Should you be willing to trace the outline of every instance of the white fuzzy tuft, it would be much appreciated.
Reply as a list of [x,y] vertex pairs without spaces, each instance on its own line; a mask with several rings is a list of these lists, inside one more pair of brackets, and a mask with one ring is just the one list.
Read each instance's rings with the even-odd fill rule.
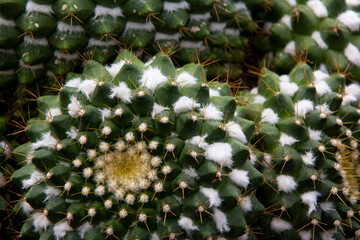
[[226,129],[229,133],[229,136],[238,140],[242,143],[245,144],[249,143],[248,142],[245,135],[242,130],[241,126],[238,124],[232,121],[230,121],[225,125]]
[[280,20],[280,22],[284,24],[291,30],[292,30],[291,18],[292,17],[288,15],[284,15]]
[[233,165],[232,154],[232,149],[230,144],[218,142],[219,143],[214,143],[208,146],[208,147],[205,154],[206,159],[213,161],[221,166],[231,167]]
[[299,141],[299,140],[296,139],[284,133],[281,133],[279,141],[282,146],[290,145],[288,146],[290,146]]
[[321,240],[336,240],[339,238],[334,238],[335,230],[331,229],[332,230],[328,230],[325,232],[320,232],[320,234]]
[[92,227],[92,226],[89,222],[85,222],[85,223],[78,227],[77,230],[82,240],[84,237],[84,236],[88,230],[89,231]]
[[205,12],[207,13],[195,14],[190,14],[190,20],[195,20],[200,21],[205,20],[205,21],[210,19],[211,17],[210,12]]
[[172,41],[170,40],[178,42],[180,41],[180,37],[181,37],[179,33],[168,34],[166,33],[156,32],[155,35],[154,39],[155,43],[157,41]]
[[290,230],[292,229],[292,225],[288,222],[279,218],[275,217],[274,217],[271,222],[271,229],[278,233],[279,233]]
[[0,17],[0,26],[16,27],[16,24],[14,20],[8,20]]
[[321,33],[318,31],[316,31],[312,33],[311,37],[317,44],[321,49],[328,49],[328,46],[324,41],[321,36]]
[[164,1],[163,6],[163,10],[166,12],[172,12],[178,10],[184,9],[188,10],[190,6],[186,1],[176,2],[172,2]]
[[186,96],[183,96],[179,98],[178,101],[173,104],[174,110],[175,113],[177,114],[191,111],[195,109],[196,108],[200,107],[200,104],[198,103],[193,99]]
[[291,192],[296,189],[297,185],[297,184],[292,176],[286,175],[278,175],[276,179],[279,191],[287,192],[287,193]]
[[347,0],[345,1],[347,6],[350,7],[356,7],[360,5],[360,0]]
[[186,144],[190,144],[194,146],[198,146],[199,148],[204,149],[204,150],[208,148],[209,144],[205,142],[205,140],[207,136],[207,135],[203,136],[195,136],[190,139],[186,140],[185,143]]
[[240,36],[240,30],[235,28],[225,28],[225,29],[224,31],[227,36],[233,36],[237,37]]
[[69,222],[66,220],[67,221],[63,221],[54,225],[53,229],[56,240],[58,240],[63,239],[68,231],[72,231],[72,227],[71,229]]
[[46,197],[45,201],[54,197],[56,197],[60,195],[61,194],[61,190],[58,189],[54,187],[47,187],[45,191]]
[[198,173],[197,175],[196,169],[195,169],[191,167],[187,168],[186,168],[181,171],[186,174],[192,178],[197,179],[199,178]]
[[261,116],[261,122],[266,122],[271,124],[275,124],[279,122],[279,119],[278,114],[275,113],[272,109],[268,108],[267,108],[263,110]]
[[122,12],[120,7],[112,8],[107,8],[103,6],[99,5],[96,5],[94,12],[94,17],[92,18],[96,18],[98,16],[110,15],[111,16],[114,18],[116,18],[122,16],[123,16]]
[[[56,50],[55,50],[53,54],[57,59],[66,59],[68,61],[73,61],[78,58],[78,53],[75,52],[75,53],[64,52]],[[51,76],[53,76],[52,74]]]
[[258,104],[262,105],[266,100],[266,98],[260,95],[258,95],[254,97],[253,104]]
[[340,14],[337,19],[339,21],[343,24],[347,26],[351,31],[359,31],[360,23],[360,17],[358,13],[352,10],[348,10],[345,12]]
[[68,81],[67,82],[65,85],[65,87],[69,87],[78,88],[79,84],[81,83],[81,79],[79,78],[75,78],[71,79]]
[[225,23],[221,22],[211,22],[210,25],[210,31],[213,32],[221,31],[221,32],[225,29],[226,25],[226,21]]
[[25,188],[25,189],[30,187],[34,185],[45,178],[44,174],[42,172],[35,170],[31,175],[29,179],[22,180],[22,187]]
[[33,38],[30,36],[29,35],[25,35],[24,38],[24,43],[33,45],[42,46],[49,46],[48,40],[45,38]]
[[30,213],[34,210],[31,206],[30,204],[23,200],[21,204],[22,206],[22,212],[26,214],[26,215],[30,215]]
[[320,97],[332,92],[331,88],[328,85],[325,80],[329,78],[329,74],[327,73],[322,72],[321,70],[318,70],[314,72],[315,84],[315,86],[317,93]]
[[84,112],[83,108],[83,104],[74,96],[72,96],[71,99],[70,103],[67,105],[68,113],[74,118],[78,116],[84,115],[83,114]]
[[36,232],[41,232],[47,228],[51,223],[46,216],[43,215],[45,214],[38,212],[36,212],[31,215],[34,227]]
[[200,112],[202,112],[203,117],[210,120],[215,120],[219,121],[223,119],[223,112],[221,111],[215,106],[211,103],[210,104],[200,109]]
[[333,202],[323,202],[319,204],[321,209],[325,212],[328,213],[335,210],[335,207]]
[[126,63],[124,60],[121,60],[120,62],[109,65],[111,66],[106,66],[106,69],[112,77],[113,79],[116,76],[121,69]]
[[191,219],[183,215],[181,215],[179,220],[178,221],[179,226],[186,231],[187,235],[190,235],[194,230],[198,230],[198,228]]
[[150,66],[143,72],[143,74],[140,80],[141,84],[141,86],[145,86],[147,88],[151,90],[153,90],[160,84],[168,81],[168,78],[164,75],[161,72],[159,68]]
[[302,240],[311,240],[312,238],[312,234],[311,236],[312,231],[308,230],[310,231],[299,231],[299,235],[301,239]]
[[295,103],[294,107],[296,115],[299,117],[304,118],[307,113],[313,110],[314,110],[314,105],[312,101],[305,99],[300,101],[296,103]]
[[73,126],[71,126],[71,128],[67,131],[66,132],[67,137],[71,139],[77,139],[78,137],[78,132],[80,131]]
[[30,12],[37,12],[42,13],[48,15],[52,16],[51,15],[53,12],[51,8],[51,5],[46,5],[38,4],[30,0],[30,1],[27,2],[26,7],[26,11],[29,15]]
[[94,92],[97,85],[97,84],[94,80],[86,79],[82,81],[81,81],[79,85],[78,86],[78,91],[82,92],[90,101],[90,95]]
[[131,93],[131,89],[129,88],[128,87],[126,83],[122,82],[120,82],[118,86],[111,88],[111,92],[109,97],[111,98],[115,98],[115,97],[119,99],[125,103],[131,103],[132,94]]
[[63,114],[62,113],[60,108],[51,108],[49,109],[48,110],[46,114],[46,120],[52,120],[53,117]]
[[183,49],[197,49],[201,51],[201,50],[205,50],[207,48],[204,43],[203,41],[192,41],[182,40],[180,43],[180,48]]
[[355,46],[353,44],[349,43],[347,47],[344,49],[344,53],[347,58],[350,62],[358,67],[360,67],[360,53],[359,49]]
[[316,160],[316,155],[315,157],[313,153],[312,152],[312,151],[308,152],[305,153],[305,154],[301,156],[302,160],[305,165],[314,165]]
[[59,21],[57,25],[57,27],[58,31],[63,32],[74,32],[83,33],[85,32],[83,27],[80,25],[73,25],[67,24],[61,21]]
[[134,22],[130,21],[127,21],[124,31],[125,33],[132,30],[136,30],[151,31],[155,29],[155,27],[153,23],[147,23],[149,22],[143,23]]
[[252,210],[252,207],[251,196],[243,196],[242,198],[241,196],[241,200],[239,204],[239,205],[243,212],[246,213]]
[[236,184],[246,189],[248,186],[250,182],[248,175],[248,172],[243,170],[242,170],[235,169],[230,172],[230,179]]
[[228,222],[226,216],[223,212],[216,208],[215,207],[214,212],[213,219],[216,225],[217,230],[221,232],[226,232],[230,231],[230,227],[228,226]]
[[50,148],[54,148],[57,144],[58,143],[56,139],[52,136],[51,137],[51,132],[46,132],[48,133],[43,133],[40,139],[39,139],[34,143],[31,144],[33,150],[35,150],[42,147]]
[[315,191],[311,191],[302,194],[301,197],[302,202],[308,206],[309,207],[308,214],[310,215],[312,211],[314,211],[316,209],[317,203],[317,198],[322,195],[319,192]]
[[177,82],[179,86],[182,87],[189,85],[192,85],[197,83],[197,79],[193,76],[187,72],[186,71],[182,71],[177,77],[176,80],[176,84]]
[[292,7],[296,6],[297,2],[296,0],[286,0],[287,3]]
[[293,97],[296,92],[297,92],[299,88],[297,84],[296,83],[286,82],[280,82],[280,92],[282,93],[290,96]]
[[258,94],[258,89],[259,88],[255,87],[254,88],[250,90],[250,94],[254,95],[255,93],[255,95]]
[[321,138],[322,133],[321,130],[313,130],[309,128],[308,127],[309,137],[310,139],[314,141],[321,141],[322,137]]
[[217,207],[221,206],[222,199],[220,197],[218,191],[212,188],[210,188],[200,187],[200,191],[208,200],[210,205],[208,206],[213,207]]
[[101,116],[103,123],[107,118],[108,120],[111,116],[111,110],[108,108],[103,108],[105,109],[100,109]]
[[292,56],[296,56],[296,45],[295,41],[293,41],[289,42],[286,46],[285,45],[284,52],[287,53]]
[[347,86],[346,86],[345,90],[347,94],[352,95],[354,95],[356,97],[360,97],[360,87],[359,83],[353,83],[351,84]]
[[88,40],[88,44],[87,47],[95,47],[93,46],[98,47],[96,46],[101,47],[103,47],[107,49],[110,46],[116,46],[117,44],[117,42],[116,41],[111,39],[109,40],[110,39],[104,40],[100,40],[95,38],[91,38]]
[[220,96],[220,92],[214,89],[210,88],[209,91],[209,96],[211,97],[216,96]]
[[326,6],[319,0],[310,0],[307,2],[307,6],[311,8],[315,15],[319,18],[324,18],[328,16],[328,12]]
[[235,8],[241,12],[244,12],[246,15],[251,16],[251,12],[248,9],[245,3],[243,2],[235,2],[233,3]]

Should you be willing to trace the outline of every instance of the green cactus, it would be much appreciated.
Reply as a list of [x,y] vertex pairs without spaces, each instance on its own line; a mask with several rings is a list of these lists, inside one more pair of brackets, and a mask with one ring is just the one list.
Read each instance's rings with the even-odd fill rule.
[[177,70],[168,56],[159,53],[151,61],[144,64],[128,51],[123,51],[110,66],[105,67],[94,61],[87,62],[82,74],[68,74],[66,83],[57,96],[41,96],[37,101],[40,117],[28,121],[26,131],[30,141],[16,148],[13,153],[22,167],[13,173],[12,178],[23,190],[23,197],[13,209],[26,220],[21,230],[21,236],[27,238],[54,239],[106,239],[151,239],[155,237],[169,239],[207,239],[218,236],[234,239],[247,233],[247,223],[265,210],[252,190],[263,182],[263,176],[249,161],[249,151],[248,144],[254,128],[253,122],[235,116],[237,105],[227,84],[207,83],[203,67],[198,64],[187,64]]
[[359,140],[360,98],[360,85],[355,83],[346,86],[346,75],[339,73],[329,74],[320,70],[312,71],[311,67],[303,62],[298,62],[288,75],[279,75],[265,68],[258,73],[259,77],[258,87],[252,91],[238,96],[239,100],[248,100],[252,103],[242,107],[241,117],[250,118],[256,123],[256,147],[264,154],[257,159],[262,163],[258,169],[264,174],[264,184],[258,190],[258,195],[265,207],[269,218],[263,218],[263,224],[271,226],[263,231],[280,239],[341,239],[358,238],[360,234],[360,227],[358,218],[356,214],[359,207],[359,176],[360,172],[358,138]]

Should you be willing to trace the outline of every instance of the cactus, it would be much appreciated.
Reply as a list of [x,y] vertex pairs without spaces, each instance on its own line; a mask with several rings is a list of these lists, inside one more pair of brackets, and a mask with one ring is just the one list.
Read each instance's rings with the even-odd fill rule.
[[235,113],[237,106],[227,84],[207,83],[203,67],[198,64],[187,64],[177,70],[168,56],[159,53],[151,61],[144,64],[128,51],[123,51],[111,65],[105,67],[94,61],[87,61],[82,74],[68,74],[66,82],[58,95],[40,97],[37,101],[40,117],[28,121],[26,131],[30,141],[16,148],[13,153],[22,167],[13,173],[12,178],[23,190],[23,197],[13,209],[26,219],[21,230],[21,236],[26,238],[55,239],[109,239],[153,239],[157,237],[161,239],[207,239],[217,236],[223,236],[232,239],[246,234],[248,222],[265,210],[253,191],[263,180],[263,176],[249,161],[249,151],[248,144],[255,125],[250,121],[237,117]]
[[119,48],[143,49],[148,52],[155,53],[160,49],[175,52],[182,48],[178,55],[178,61],[185,63],[197,60],[196,50],[200,51],[200,59],[222,60],[224,63],[233,61],[238,62],[242,60],[243,55],[239,48],[244,43],[240,35],[239,26],[246,30],[247,24],[251,19],[246,13],[246,6],[240,1],[187,1],[137,0],[133,1],[93,0],[5,0],[0,2],[0,87],[17,80],[24,85],[47,76],[52,77],[78,69],[81,64],[80,59],[91,59],[104,63],[113,61]]
[[357,215],[359,195],[359,176],[360,172],[358,138],[359,140],[360,98],[360,86],[357,82],[346,86],[346,74],[340,73],[330,74],[321,70],[312,71],[311,67],[304,61],[298,62],[288,75],[279,75],[265,68],[258,72],[259,78],[258,87],[252,91],[238,96],[239,100],[250,100],[250,104],[242,107],[242,112],[239,116],[252,119],[256,125],[255,131],[258,151],[262,154],[258,160],[262,162],[259,170],[264,176],[264,184],[258,190],[258,195],[265,207],[269,218],[263,218],[263,224],[271,226],[264,231],[278,239],[340,239],[359,238],[360,232],[359,219]]

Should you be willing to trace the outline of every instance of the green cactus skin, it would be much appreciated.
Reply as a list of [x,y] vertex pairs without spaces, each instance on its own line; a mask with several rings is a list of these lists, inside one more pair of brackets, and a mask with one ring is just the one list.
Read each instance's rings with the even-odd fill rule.
[[105,67],[94,61],[87,62],[82,74],[69,73],[66,82],[57,96],[41,96],[37,101],[40,117],[28,121],[26,131],[30,141],[16,148],[13,153],[22,167],[13,173],[12,180],[23,189],[23,197],[13,209],[27,220],[20,231],[23,238],[58,239],[206,239],[221,235],[229,240],[248,234],[248,223],[265,210],[253,190],[263,182],[263,175],[248,161],[250,155],[248,144],[255,125],[250,121],[236,116],[237,103],[230,93],[230,88],[227,84],[207,83],[204,70],[200,64],[187,64],[177,70],[168,56],[159,53],[149,62],[143,63],[131,52],[123,51],[110,66]]
[[360,227],[357,215],[359,204],[359,148],[358,144],[360,111],[359,109],[360,87],[358,83],[346,84],[346,75],[339,73],[329,74],[320,70],[313,71],[311,67],[303,62],[298,62],[288,75],[279,75],[269,70],[264,68],[258,73],[259,77],[258,87],[252,91],[238,96],[239,101],[247,101],[251,103],[243,107],[240,116],[244,118],[250,118],[255,122],[256,128],[255,133],[258,137],[253,140],[258,141],[256,146],[263,154],[257,159],[262,163],[258,170],[264,174],[264,184],[258,190],[257,195],[266,208],[265,212],[269,217],[262,218],[262,224],[270,226],[263,231],[265,235],[269,234],[278,239],[341,239],[358,238],[360,233]]

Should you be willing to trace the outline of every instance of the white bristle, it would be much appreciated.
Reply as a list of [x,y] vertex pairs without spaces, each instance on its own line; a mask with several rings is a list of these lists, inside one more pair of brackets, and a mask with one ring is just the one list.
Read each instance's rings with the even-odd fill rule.
[[302,202],[308,206],[309,207],[308,214],[310,215],[312,211],[314,211],[316,209],[317,203],[317,198],[322,195],[319,192],[315,191],[311,191],[302,194],[301,197]]
[[261,116],[261,122],[266,122],[271,124],[275,124],[279,122],[279,120],[280,120],[278,116],[272,109],[268,108],[267,108],[263,110]]
[[248,172],[244,170],[241,170],[235,169],[230,172],[230,179],[236,184],[246,189],[248,186],[250,182],[250,180],[248,176]]
[[200,187],[200,192],[207,198],[210,205],[208,206],[213,207],[217,207],[221,206],[222,199],[220,197],[218,191],[212,188],[210,188]]
[[279,233],[290,230],[292,229],[292,225],[288,222],[277,217],[273,217],[271,223],[271,229],[275,231],[277,233]]
[[276,180],[278,186],[278,190],[281,191],[288,193],[291,192],[296,189],[297,185],[297,184],[292,176],[286,175],[278,175],[276,179]]
[[213,219],[216,225],[217,230],[221,232],[226,232],[230,231],[230,227],[229,227],[227,219],[225,214],[221,211],[219,209],[215,208],[213,214]]
[[230,167],[233,165],[232,154],[232,149],[230,144],[229,143],[225,143],[217,142],[219,143],[214,143],[208,146],[207,151],[206,149],[205,155],[206,159],[213,161],[221,166],[225,166]]
[[140,80],[141,84],[141,86],[145,86],[147,88],[151,90],[153,90],[160,84],[168,81],[168,78],[164,75],[161,72],[159,68],[150,66],[145,70],[144,70],[143,74]]
[[193,99],[186,96],[183,96],[179,98],[173,105],[174,112],[177,114],[186,112],[190,112],[199,107],[200,107],[200,104],[198,103]]
[[122,102],[127,103],[131,103],[131,101],[132,95],[131,90],[127,85],[126,83],[122,82],[121,82],[118,84],[119,85],[112,88],[111,87],[111,92],[109,97],[112,99],[116,97],[116,98],[121,100]]

